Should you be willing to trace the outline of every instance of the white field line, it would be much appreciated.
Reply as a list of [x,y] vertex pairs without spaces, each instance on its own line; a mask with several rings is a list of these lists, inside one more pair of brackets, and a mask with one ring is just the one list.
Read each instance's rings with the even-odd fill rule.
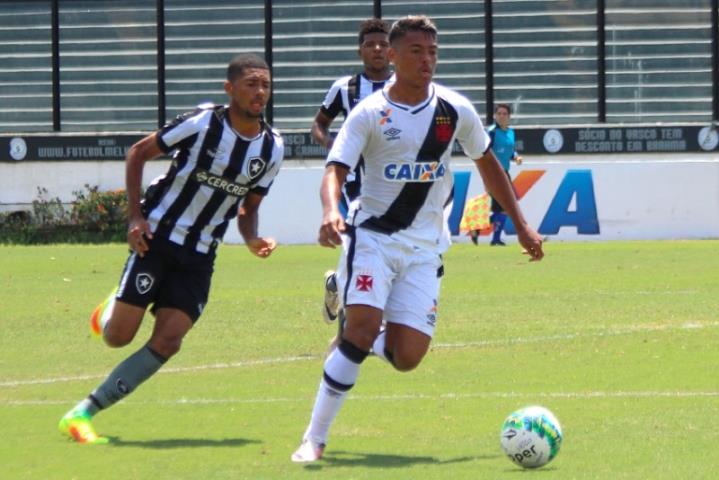
[[[159,373],[180,373],[219,369],[241,368],[251,366],[272,364],[279,363],[290,363],[307,360],[312,360],[318,358],[318,356],[296,356],[245,361],[226,363],[220,363],[187,367],[170,367],[159,370]],[[107,373],[102,374],[69,376],[41,379],[0,382],[0,388],[57,383],[79,381],[105,378]]]
[[[431,345],[434,350],[480,347],[489,347],[520,344],[542,343],[547,342],[571,340],[582,338],[598,338],[645,333],[684,330],[699,330],[719,327],[719,321],[715,322],[697,323],[687,323],[680,325],[638,325],[621,328],[595,332],[584,332],[543,336],[519,337],[502,340],[494,340],[454,343],[438,343]],[[320,355],[282,357],[247,361],[193,366],[189,367],[170,367],[162,369],[158,372],[165,374],[248,367],[259,365],[292,363],[319,359]],[[50,384],[106,378],[107,373],[99,374],[57,377],[42,379],[7,381],[0,382],[0,388],[9,388],[33,385]]]
[[693,330],[699,330],[719,327],[719,321],[715,322],[699,323],[687,323],[680,325],[652,325],[650,326],[638,325],[597,332],[587,332],[541,336],[521,337],[511,338],[504,340],[498,340],[452,343],[442,343],[433,345],[433,349],[442,349],[476,347],[488,347],[519,344],[541,343],[545,342],[569,340],[584,338],[597,338],[618,336],[639,333],[648,333],[670,331]]
[[[430,395],[425,394],[389,395],[363,395],[351,394],[348,398],[353,401],[381,401],[446,400],[522,398],[531,399],[600,399],[653,398],[719,398],[719,391],[590,391],[586,392],[539,392],[535,393],[505,392],[449,393]],[[289,403],[307,403],[312,401],[309,397],[299,396],[295,397],[259,398],[242,399],[236,398],[183,398],[170,400],[136,401],[129,399],[123,400],[123,405],[181,405],[252,404]],[[13,406],[28,406],[69,405],[78,400],[0,400],[0,405]]]

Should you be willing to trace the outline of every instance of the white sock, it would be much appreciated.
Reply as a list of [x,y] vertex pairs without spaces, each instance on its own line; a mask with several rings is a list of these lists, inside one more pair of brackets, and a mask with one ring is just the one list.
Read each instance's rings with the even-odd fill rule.
[[385,351],[386,333],[386,329],[383,327],[380,331],[374,342],[372,346],[372,350],[375,356],[389,363],[389,361],[386,356]]
[[116,303],[117,288],[115,288],[110,294],[105,301],[104,305],[99,321],[102,333],[104,331],[114,309],[115,301]]
[[305,437],[309,438],[314,442],[320,444],[327,444],[328,430],[343,404],[348,392],[354,384],[358,376],[360,364],[353,362],[342,353],[341,348],[335,348],[325,361],[323,379],[321,380],[314,406],[310,423],[305,433]]
[[108,300],[103,310],[99,321],[102,331],[104,332],[107,324],[112,314],[114,308],[115,300],[114,292]]

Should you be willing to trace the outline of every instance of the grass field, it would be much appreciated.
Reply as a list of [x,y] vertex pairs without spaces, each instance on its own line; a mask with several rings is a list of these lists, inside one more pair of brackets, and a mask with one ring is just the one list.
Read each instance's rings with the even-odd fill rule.
[[[514,245],[503,249],[459,244],[446,255],[446,272],[433,349],[417,371],[398,374],[373,357],[364,364],[359,381],[335,423],[324,460],[307,467],[288,461],[306,426],[322,369],[323,354],[334,329],[323,324],[319,315],[322,273],[336,261],[336,253],[316,246],[281,246],[267,262],[253,258],[241,245],[221,247],[209,305],[178,356],[124,401],[96,417],[97,430],[113,440],[108,446],[80,446],[62,439],[55,426],[63,413],[96,386],[112,367],[145,343],[153,320],[148,316],[134,344],[116,351],[89,337],[86,321],[92,308],[116,283],[126,255],[123,245],[93,246],[0,247],[0,408],[3,430],[0,445],[0,479],[280,479],[301,478],[476,479],[519,478],[566,479],[717,479],[719,434],[715,419],[719,410],[719,241],[547,243],[545,261],[530,265]],[[560,418],[566,439],[556,461],[538,471],[524,471],[512,465],[500,452],[498,433],[503,418],[513,410],[529,404],[544,404]]]

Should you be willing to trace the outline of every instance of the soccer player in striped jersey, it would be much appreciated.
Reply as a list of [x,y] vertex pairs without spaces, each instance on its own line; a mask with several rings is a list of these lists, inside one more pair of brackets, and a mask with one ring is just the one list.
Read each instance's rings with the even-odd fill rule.
[[[534,262],[543,258],[542,239],[525,221],[506,175],[490,148],[489,138],[471,102],[459,94],[432,81],[437,61],[437,29],[426,16],[409,16],[395,22],[391,29],[389,57],[395,68],[396,82],[367,98],[352,111],[340,131],[327,159],[321,190],[323,217],[319,235],[321,245],[332,248],[342,244],[343,250],[336,274],[346,314],[346,322],[339,345],[326,359],[310,421],[299,447],[291,456],[293,462],[312,462],[322,458],[331,425],[358,376],[360,366],[371,350],[400,372],[415,369],[427,353],[438,317],[439,286],[443,270],[441,255],[450,245],[447,217],[451,209],[453,178],[450,167],[451,147],[456,138],[467,156],[474,160],[487,188],[502,204],[516,226],[519,242]],[[361,155],[365,161],[362,191],[345,220],[339,209],[340,188],[348,172],[354,168]],[[379,333],[383,318],[387,327]]]
[[[382,89],[392,76],[387,53],[389,46],[389,24],[378,18],[364,20],[360,25],[358,37],[359,44],[358,53],[364,65],[363,71],[354,75],[344,76],[335,81],[329,90],[313,122],[311,133],[314,141],[328,149],[332,148],[333,138],[329,129],[335,118],[341,113],[345,119],[349,113],[360,101],[374,92]],[[325,292],[322,313],[325,322],[332,323],[338,318],[339,302],[334,271],[326,271],[324,280]],[[342,191],[341,208],[343,212],[347,212],[352,201],[358,197],[361,187],[362,161],[347,176]]]
[[[206,105],[179,117],[132,146],[126,157],[126,182],[129,212],[127,240],[131,251],[117,288],[95,311],[91,319],[91,329],[113,348],[130,344],[137,332],[149,304],[156,318],[149,342],[118,365],[98,387],[60,420],[59,430],[78,443],[107,443],[107,438],[96,435],[91,420],[95,414],[121,400],[159,370],[165,362],[179,351],[183,338],[199,318],[208,298],[216,250],[232,217],[237,217],[239,230],[250,252],[262,259],[269,257],[277,245],[275,239],[258,236],[258,209],[280,168],[283,157],[283,143],[279,133],[264,122],[262,114],[270,95],[270,71],[264,60],[253,54],[241,54],[230,62],[224,87],[229,99],[228,106]],[[141,181],[145,162],[175,150],[168,172],[154,181],[140,202]]]

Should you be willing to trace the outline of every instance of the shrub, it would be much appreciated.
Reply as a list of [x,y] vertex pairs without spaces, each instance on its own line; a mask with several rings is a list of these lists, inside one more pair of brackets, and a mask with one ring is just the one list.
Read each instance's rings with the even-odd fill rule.
[[124,190],[100,192],[97,186],[93,187],[85,184],[86,192],[80,191],[72,192],[76,199],[73,203],[71,214],[71,220],[73,224],[85,226],[88,230],[105,233],[122,234],[124,239],[126,228],[127,202]]
[[0,214],[0,243],[42,244],[47,243],[97,243],[114,241],[125,242],[126,218],[127,205],[126,196],[123,190],[105,192],[101,192],[97,186],[93,187],[85,184],[85,191],[73,191],[74,198],[68,210],[59,198],[47,198],[48,190],[38,186],[38,198],[32,201],[32,212],[12,212]]

